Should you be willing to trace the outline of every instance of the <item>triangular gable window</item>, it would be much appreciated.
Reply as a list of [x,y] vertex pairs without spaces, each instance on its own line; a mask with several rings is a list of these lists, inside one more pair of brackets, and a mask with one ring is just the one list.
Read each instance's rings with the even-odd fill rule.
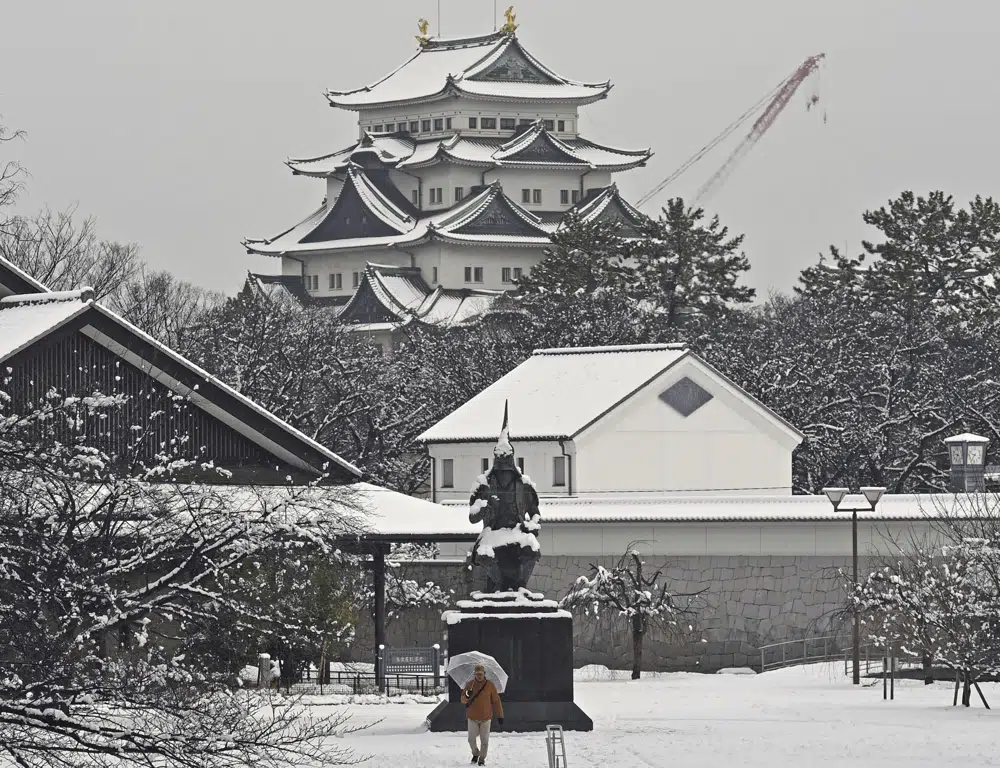
[[522,82],[546,84],[555,84],[559,82],[540,70],[527,58],[516,44],[511,44],[499,59],[482,72],[469,79],[474,80],[513,82]]
[[502,196],[498,194],[475,219],[453,230],[455,234],[486,235],[512,235],[530,237],[545,236],[542,231],[533,227],[516,213]]

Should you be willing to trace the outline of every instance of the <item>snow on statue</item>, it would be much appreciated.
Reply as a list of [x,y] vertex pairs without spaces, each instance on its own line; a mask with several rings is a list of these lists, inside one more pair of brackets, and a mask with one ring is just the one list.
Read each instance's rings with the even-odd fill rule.
[[538,497],[533,484],[528,476],[522,474],[515,461],[513,448],[509,438],[507,406],[505,402],[502,430],[494,451],[494,463],[488,473],[479,477],[470,500],[469,520],[473,523],[483,522],[484,527],[473,549],[472,564],[484,566],[487,576],[487,592],[515,591],[526,586],[540,554],[540,547],[535,534],[540,530],[540,519]]

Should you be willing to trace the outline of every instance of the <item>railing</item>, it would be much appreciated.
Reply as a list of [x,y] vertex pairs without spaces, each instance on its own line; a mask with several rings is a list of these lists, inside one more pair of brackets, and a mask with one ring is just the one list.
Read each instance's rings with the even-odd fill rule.
[[759,647],[761,659],[760,666],[761,672],[782,667],[839,659],[844,651],[844,644],[850,642],[840,635],[827,636],[779,642]]
[[402,673],[398,674],[387,674],[381,687],[374,671],[331,671],[328,680],[322,681],[311,672],[304,680],[281,687],[291,694],[310,695],[343,695],[378,694],[393,695],[415,694],[425,696],[434,696],[447,691],[446,679],[429,674]]
[[[850,673],[853,656],[850,637],[842,635],[828,636],[785,641],[759,647],[761,657],[760,670],[764,671],[791,666],[843,659],[845,675]],[[861,675],[882,674],[886,667],[885,658],[890,655],[884,647],[873,644],[867,644],[860,647],[860,663]],[[919,666],[921,661],[912,657],[898,654],[895,657],[895,669]]]

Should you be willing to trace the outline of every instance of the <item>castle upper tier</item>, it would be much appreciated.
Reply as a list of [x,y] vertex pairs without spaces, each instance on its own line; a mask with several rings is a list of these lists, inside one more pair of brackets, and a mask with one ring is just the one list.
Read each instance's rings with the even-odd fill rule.
[[611,176],[647,163],[651,151],[612,149],[579,135],[579,108],[607,97],[612,84],[572,82],[546,67],[520,45],[511,18],[501,31],[475,38],[429,39],[422,24],[418,51],[404,64],[374,84],[352,91],[327,91],[330,106],[358,112],[359,139],[341,152],[286,162],[294,174],[326,180],[326,198],[305,220],[271,239],[243,241],[248,252],[281,258],[281,275],[251,275],[259,287],[283,288],[303,302],[341,305],[344,320],[375,325],[413,319],[442,323],[462,322],[540,261],[551,235],[573,208],[585,219],[616,220],[628,229],[641,215],[620,196]]

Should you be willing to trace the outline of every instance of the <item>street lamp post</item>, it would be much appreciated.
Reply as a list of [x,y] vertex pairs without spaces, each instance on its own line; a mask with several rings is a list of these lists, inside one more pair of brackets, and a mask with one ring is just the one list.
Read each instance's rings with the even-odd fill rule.
[[[852,540],[853,582],[856,589],[858,582],[858,512],[874,512],[878,502],[887,489],[883,487],[863,487],[859,489],[869,503],[869,507],[854,507],[847,509],[839,508],[849,492],[848,488],[836,487],[829,487],[822,490],[832,504],[835,512],[850,512],[852,516]],[[860,617],[857,608],[853,612],[852,645],[853,679],[853,685],[860,685]]]

